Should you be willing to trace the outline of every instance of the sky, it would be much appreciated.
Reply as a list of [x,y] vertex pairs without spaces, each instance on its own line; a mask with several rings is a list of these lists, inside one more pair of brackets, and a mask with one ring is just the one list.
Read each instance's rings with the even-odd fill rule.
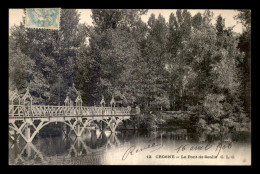
[[[234,16],[238,14],[238,12],[234,10],[209,10],[212,11],[214,15],[213,18],[213,22],[216,21],[218,15],[222,14],[221,15],[225,20],[225,25],[226,27],[230,27],[235,26],[233,30],[234,31],[238,33],[242,33],[242,25],[235,20]],[[157,18],[160,13],[168,22],[169,17],[172,12],[176,14],[177,9],[152,9],[148,10],[147,14],[141,17],[144,22],[147,22],[152,12]],[[24,17],[23,9],[9,9],[9,28],[15,25],[19,25],[22,20],[23,15]],[[89,25],[92,25],[91,13],[91,9],[78,9],[78,11],[81,15],[80,16],[80,23],[85,23]],[[201,9],[197,10],[194,9],[190,10],[188,9],[192,16],[199,12],[203,14],[205,10]]]

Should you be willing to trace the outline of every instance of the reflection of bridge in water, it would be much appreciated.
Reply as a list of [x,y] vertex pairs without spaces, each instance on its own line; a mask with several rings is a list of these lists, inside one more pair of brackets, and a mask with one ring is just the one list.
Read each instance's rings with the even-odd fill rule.
[[10,160],[12,165],[23,164],[38,164],[55,165],[60,164],[64,165],[79,164],[88,164],[103,163],[105,159],[104,160],[104,155],[109,149],[114,148],[119,148],[122,144],[117,137],[116,133],[108,133],[108,136],[103,130],[97,138],[96,131],[92,130],[91,133],[91,142],[94,143],[99,140],[104,143],[100,146],[91,147],[91,143],[87,141],[87,137],[76,137],[73,141],[70,137],[65,138],[70,141],[70,147],[65,154],[55,155],[46,155],[41,151],[32,143],[27,143],[20,149],[21,144],[17,143],[12,144],[10,148],[16,148],[21,150],[19,151],[14,159]]
[[125,107],[115,107],[115,101],[113,97],[110,103],[112,107],[104,107],[103,102],[105,101],[101,101],[101,107],[92,107],[82,106],[82,100],[79,92],[75,102],[77,106],[73,106],[73,102],[67,97],[65,101],[65,106],[33,105],[32,102],[32,97],[27,89],[25,94],[21,99],[17,91],[9,92],[10,97],[9,100],[9,135],[11,131],[13,131],[20,136],[27,142],[31,142],[39,131],[45,126],[51,123],[56,122],[54,123],[61,122],[70,127],[73,132],[79,137],[81,135],[85,128],[91,125],[95,122],[101,123],[99,128],[104,130],[107,128],[112,132],[114,132],[119,124],[125,120],[129,120],[131,117],[135,115],[135,112],[131,110],[131,106]]
[[176,143],[185,142],[190,142],[191,138],[191,135],[184,131],[176,131],[172,133],[168,132],[157,132],[141,135],[140,133],[131,131],[122,131],[115,133],[108,131],[101,131],[97,129],[84,132],[81,137],[72,136],[51,138],[41,138],[37,139],[32,143],[28,143],[22,142],[26,144],[24,144],[15,142],[9,149],[9,163],[13,165],[21,164],[30,165],[34,164],[57,165],[74,165],[78,164],[82,165],[91,164],[106,164],[111,158],[107,155],[115,152],[120,151],[121,148],[126,149],[133,145],[142,147],[143,143],[147,143],[156,142],[159,144],[169,145],[173,147],[175,146],[175,141]]

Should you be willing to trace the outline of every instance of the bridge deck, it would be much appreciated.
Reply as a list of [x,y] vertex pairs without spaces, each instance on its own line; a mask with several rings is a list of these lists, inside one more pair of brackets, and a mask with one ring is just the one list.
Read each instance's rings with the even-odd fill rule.
[[21,105],[9,105],[9,118],[19,118],[17,117],[36,118],[57,117],[93,117],[114,116],[131,116],[135,114],[131,113],[131,108],[121,107],[98,107],[76,106],[59,106],[37,105],[27,105],[29,106]]

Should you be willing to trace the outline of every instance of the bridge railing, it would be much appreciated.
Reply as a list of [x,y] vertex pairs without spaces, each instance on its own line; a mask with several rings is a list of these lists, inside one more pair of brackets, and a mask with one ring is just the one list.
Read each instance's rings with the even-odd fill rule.
[[9,105],[9,115],[16,116],[23,116],[25,112],[24,111],[24,105]]
[[129,108],[117,107],[111,108],[113,107],[97,107],[77,106],[60,106],[40,105],[27,105],[29,106],[23,105],[9,105],[9,116],[17,117],[22,116],[41,117],[45,117],[52,116],[50,117],[61,116],[90,116],[111,115],[130,115],[130,110]]
[[[9,91],[9,116],[18,117],[22,116],[23,117],[27,116],[34,117],[57,116],[89,116],[112,115],[130,115],[131,110],[131,106],[125,107],[99,107],[91,106],[93,107],[86,106],[82,106],[82,100],[79,92],[78,96],[75,102],[76,102],[76,106],[72,106],[74,102],[67,96],[67,97],[65,101],[64,100],[65,106],[61,106],[41,105],[34,105],[32,101],[33,101],[33,97],[30,94],[29,89],[27,86],[26,93],[22,96],[24,97],[20,97],[17,90],[13,91]],[[112,102],[113,101],[114,103],[114,95],[111,101]],[[111,106],[113,106],[112,103]]]

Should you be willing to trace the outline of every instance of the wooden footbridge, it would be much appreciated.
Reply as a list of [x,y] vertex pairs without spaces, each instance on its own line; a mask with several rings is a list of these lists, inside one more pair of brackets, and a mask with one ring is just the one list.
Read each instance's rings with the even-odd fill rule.
[[33,99],[30,93],[28,87],[26,92],[21,99],[19,95],[17,90],[13,91],[9,91],[9,135],[12,131],[21,136],[27,142],[31,142],[39,131],[45,126],[51,123],[56,122],[54,123],[61,122],[65,124],[71,128],[75,132],[76,136],[81,136],[81,135],[85,128],[91,125],[95,122],[104,123],[105,127],[99,127],[103,130],[109,128],[114,133],[119,123],[129,119],[137,113],[129,106],[127,107],[115,107],[115,102],[113,96],[110,103],[111,107],[104,107],[104,99],[102,96],[101,107],[94,107],[82,106],[82,100],[79,92],[75,102],[77,106],[73,106],[73,102],[71,100],[67,95],[65,102],[65,106],[34,105],[32,104]]

